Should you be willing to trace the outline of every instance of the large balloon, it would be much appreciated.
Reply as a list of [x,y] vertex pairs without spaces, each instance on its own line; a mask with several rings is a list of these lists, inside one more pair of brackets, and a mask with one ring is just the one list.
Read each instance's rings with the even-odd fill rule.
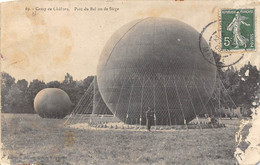
[[34,100],[34,108],[38,115],[44,118],[63,118],[68,114],[71,112],[72,104],[68,95],[67,94],[67,93],[60,89],[56,88],[48,88],[41,90],[36,96]]
[[[200,50],[199,43],[204,48],[209,48],[205,40],[199,41],[200,35],[195,29],[188,25],[177,20],[158,18],[149,18],[141,20],[137,20],[125,25],[115,32],[111,37],[104,48],[100,58],[97,70],[97,79],[100,92],[106,104],[113,113],[117,117],[124,122],[130,124],[146,124],[146,116],[147,108],[154,112],[153,124],[162,125],[166,125],[183,124],[192,120],[202,111],[212,94],[215,87],[216,67],[205,60]],[[212,53],[207,53],[208,58],[214,59]],[[216,62],[213,59],[212,63]]]

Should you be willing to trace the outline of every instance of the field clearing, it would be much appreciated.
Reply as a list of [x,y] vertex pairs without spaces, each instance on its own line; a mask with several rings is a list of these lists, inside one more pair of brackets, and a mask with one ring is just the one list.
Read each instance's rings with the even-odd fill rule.
[[91,130],[75,129],[63,126],[66,119],[44,119],[35,114],[2,114],[2,142],[4,146],[2,150],[8,155],[11,160],[12,164],[38,163],[41,164],[78,164],[106,164],[110,165],[119,164],[233,164],[236,162],[234,157],[235,145],[235,132],[237,131],[239,123],[237,119],[229,120],[227,119],[221,121],[228,126],[224,128],[208,129],[204,129],[174,130],[165,132],[157,131],[148,132],[146,131],[134,131],[124,130],[116,131],[112,129],[104,130]]

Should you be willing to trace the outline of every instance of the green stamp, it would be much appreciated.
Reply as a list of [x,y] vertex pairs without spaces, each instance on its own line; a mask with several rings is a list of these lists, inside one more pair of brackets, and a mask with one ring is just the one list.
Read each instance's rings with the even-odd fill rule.
[[223,9],[220,14],[221,18],[221,23],[220,21],[221,29],[221,50],[224,51],[244,51],[255,50],[255,10],[253,9]]

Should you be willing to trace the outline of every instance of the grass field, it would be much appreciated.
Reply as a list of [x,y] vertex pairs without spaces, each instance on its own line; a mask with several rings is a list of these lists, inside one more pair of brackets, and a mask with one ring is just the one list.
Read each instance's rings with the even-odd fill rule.
[[13,164],[25,164],[32,163],[60,165],[71,164],[83,165],[86,164],[106,164],[110,165],[119,164],[222,164],[235,164],[234,154],[235,148],[235,132],[237,131],[239,123],[237,119],[229,120],[223,120],[227,127],[214,129],[206,129],[174,130],[165,132],[161,131],[154,131],[150,132],[144,131],[114,130],[93,130],[75,129],[63,126],[65,119],[43,119],[34,114],[2,114],[2,142],[4,145],[3,150]]

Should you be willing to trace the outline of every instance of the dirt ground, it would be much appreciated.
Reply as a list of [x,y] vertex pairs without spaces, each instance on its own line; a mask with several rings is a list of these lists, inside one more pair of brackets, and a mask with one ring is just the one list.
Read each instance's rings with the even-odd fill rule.
[[63,126],[65,119],[45,119],[41,118],[35,114],[2,114],[2,140],[4,153],[11,160],[11,164],[31,164],[35,163],[44,164],[62,165],[71,164],[83,165],[88,164],[102,164],[106,165],[125,164],[204,164],[235,164],[234,152],[236,147],[235,144],[235,132],[237,131],[239,123],[237,119],[229,120],[223,120],[227,127],[223,128],[207,129],[174,130],[165,132],[161,131],[140,131],[118,130],[109,129],[107,130],[91,130],[77,129]]

